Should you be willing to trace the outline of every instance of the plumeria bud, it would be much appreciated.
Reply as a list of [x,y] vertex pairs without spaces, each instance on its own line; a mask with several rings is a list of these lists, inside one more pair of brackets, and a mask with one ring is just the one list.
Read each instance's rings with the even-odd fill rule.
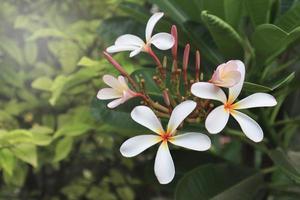
[[239,83],[241,78],[241,74],[238,69],[238,62],[233,60],[231,60],[226,63],[224,63],[218,66],[209,82],[212,83],[217,86],[230,88],[231,87],[232,87],[238,83]]
[[114,108],[132,98],[139,95],[137,93],[133,91],[129,88],[125,79],[123,76],[118,76],[120,77],[116,78],[110,75],[103,75],[103,81],[111,88],[104,88],[98,91],[97,98],[101,100],[115,99],[107,105],[110,108]]
[[196,74],[196,82],[200,81],[199,80],[200,72],[200,53],[197,49],[196,54],[196,64],[195,68]]
[[172,48],[172,53],[174,60],[177,60],[177,56],[178,42],[178,38],[177,27],[174,25],[172,25],[171,32],[172,37],[173,35],[174,40],[174,44]]
[[187,77],[187,71],[189,59],[190,47],[190,46],[188,43],[185,47],[184,51],[183,60],[183,77],[185,85],[187,86],[188,82]]

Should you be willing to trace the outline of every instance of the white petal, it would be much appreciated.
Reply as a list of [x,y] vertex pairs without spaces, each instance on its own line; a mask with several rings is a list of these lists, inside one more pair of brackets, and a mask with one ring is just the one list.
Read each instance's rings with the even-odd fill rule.
[[227,123],[229,118],[229,112],[224,109],[224,105],[222,105],[215,108],[215,109],[211,111],[207,117],[205,122],[205,126],[209,133],[214,134],[221,132],[223,130]]
[[144,41],[140,38],[137,36],[130,34],[126,34],[121,36],[116,39],[115,44],[117,46],[136,46],[141,47],[145,45]]
[[118,79],[111,75],[104,75],[103,78],[104,83],[116,90],[121,91],[120,89],[122,88],[122,87],[119,81],[118,80]]
[[234,111],[230,114],[236,119],[245,135],[250,139],[255,142],[259,142],[263,140],[263,132],[261,128],[258,123],[248,116],[238,111]]
[[122,98],[120,98],[115,100],[114,100],[107,104],[107,106],[111,109],[112,109],[120,105],[121,104],[122,104],[126,101]]
[[128,88],[127,82],[125,78],[123,77],[125,76],[120,76],[122,75],[118,76],[118,81],[124,88]]
[[159,134],[163,134],[164,132],[164,131],[161,124],[159,120],[154,113],[149,107],[145,106],[137,106],[132,110],[131,115],[132,119],[138,123],[146,127],[154,132]]
[[176,136],[175,136],[170,140],[169,140],[172,144],[186,148],[198,151],[204,151],[209,149],[211,145],[211,141],[209,137],[206,135],[201,133],[191,132],[189,133],[183,134]]
[[154,135],[140,135],[131,138],[127,140],[121,145],[120,150],[121,154],[125,157],[131,157],[135,156],[139,154],[150,147],[157,143],[161,140],[160,136]]
[[240,73],[240,79],[239,83],[238,83],[232,87],[229,88],[229,92],[228,101],[229,103],[233,103],[239,95],[242,89],[244,83],[245,75],[245,66],[243,62],[239,60],[233,60],[226,63],[230,64],[234,64],[237,65],[237,69]]
[[196,82],[198,83],[194,83],[191,88],[191,93],[196,96],[205,99],[211,99],[220,101],[224,103],[227,101],[226,95],[225,94],[223,90],[211,83],[203,82]]
[[156,155],[154,167],[155,174],[158,180],[161,184],[166,184],[170,183],[173,179],[175,175],[175,168],[170,152],[168,147],[167,142],[163,142],[159,147],[159,148]]
[[162,50],[166,50],[172,48],[175,42],[175,41],[172,35],[168,33],[157,33],[159,34],[155,34],[151,39],[151,43],[157,47],[158,49]]
[[100,90],[99,91],[97,95],[97,98],[101,100],[113,99],[122,97],[122,93],[121,93],[117,91],[112,88],[104,88]]
[[271,107],[276,105],[277,103],[276,99],[271,95],[266,93],[255,93],[245,98],[234,104],[234,108],[237,109],[244,109],[258,107]]
[[135,46],[130,46],[126,45],[128,46],[120,45],[113,45],[109,47],[105,50],[109,53],[113,53],[125,51],[133,51],[140,48],[141,47]]
[[142,48],[138,48],[140,49],[137,49],[131,52],[129,56],[129,57],[133,57],[140,53],[142,50]]
[[150,18],[147,23],[146,29],[145,33],[146,41],[149,41],[151,37],[154,27],[158,21],[162,18],[164,14],[161,12],[157,12],[159,13],[154,13]]
[[196,107],[197,103],[193,101],[189,100],[188,100],[181,103],[175,107],[171,114],[168,125],[167,132],[172,134],[177,128],[184,120],[188,115],[192,113],[192,112]]

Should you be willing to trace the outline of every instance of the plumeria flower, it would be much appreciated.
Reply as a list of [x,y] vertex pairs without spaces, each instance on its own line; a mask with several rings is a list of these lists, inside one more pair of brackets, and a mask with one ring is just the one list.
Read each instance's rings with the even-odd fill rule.
[[249,96],[235,103],[235,101],[240,93],[244,82],[245,72],[245,68],[244,64],[240,61],[233,61],[238,65],[238,69],[241,75],[241,78],[239,83],[229,89],[229,94],[227,98],[223,90],[211,83],[204,82],[200,82],[193,84],[191,88],[191,92],[196,96],[205,99],[210,99],[217,100],[223,103],[223,105],[220,105],[210,112],[206,119],[205,124],[206,128],[210,133],[215,134],[221,132],[227,124],[230,114],[238,122],[242,130],[246,136],[254,142],[258,142],[262,141],[263,137],[263,132],[261,128],[258,123],[248,116],[238,110],[257,107],[268,107],[275,106],[277,103],[275,98],[271,95],[264,93],[256,93]]
[[154,166],[154,171],[156,176],[158,180],[161,184],[166,184],[172,181],[175,175],[175,167],[169,150],[168,143],[169,142],[175,145],[194,150],[199,151],[204,151],[209,149],[211,145],[211,142],[208,136],[200,133],[192,132],[187,133],[174,136],[178,127],[191,112],[195,109],[196,105],[195,101],[187,100],[175,107],[171,115],[167,126],[167,130],[165,131],[162,126],[161,123],[154,113],[149,107],[143,106],[139,106],[135,107],[131,113],[132,119],[138,123],[146,127],[156,133],[158,135],[141,135],[133,137],[125,141],[122,145],[120,149],[121,154],[126,157],[132,157],[137,155],[155,144],[160,143],[156,156]]
[[112,88],[104,88],[98,91],[97,98],[101,100],[116,99],[106,105],[110,108],[114,108],[121,104],[122,104],[131,98],[137,96],[137,93],[133,92],[128,86],[126,80],[123,76],[118,76],[120,77],[116,78],[110,75],[103,75],[103,80],[107,85],[111,87]]
[[240,72],[238,70],[238,62],[233,60],[232,60],[218,66],[209,82],[214,84],[214,85],[222,87],[226,87],[228,88],[233,86],[238,83],[240,82],[241,76]]
[[174,44],[174,39],[172,35],[168,33],[162,32],[163,33],[158,33],[152,36],[152,34],[154,27],[158,21],[162,18],[164,14],[160,12],[152,15],[150,19],[148,20],[145,32],[146,42],[145,42],[140,38],[137,36],[130,34],[126,34],[121,36],[116,39],[115,44],[107,48],[106,51],[109,53],[114,53],[124,51],[131,51],[130,56],[131,57],[132,57],[138,54],[142,51],[147,52],[151,51],[151,47],[150,49],[151,44],[152,44],[161,50],[166,50],[171,48]]

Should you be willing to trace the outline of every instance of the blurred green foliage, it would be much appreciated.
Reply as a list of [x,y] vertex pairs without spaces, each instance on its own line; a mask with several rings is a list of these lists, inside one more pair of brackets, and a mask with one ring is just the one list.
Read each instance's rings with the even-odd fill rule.
[[[0,164],[1,171],[0,192],[0,200],[22,199],[117,200],[146,199],[237,199],[274,199],[278,200],[299,199],[300,191],[299,131],[300,117],[299,95],[300,25],[300,3],[296,0],[159,0],[140,1],[102,0],[79,1],[75,0],[2,0],[0,7]],[[253,144],[243,137],[240,131],[235,131],[236,124],[232,124],[225,132],[225,136],[232,140],[228,143],[222,143],[223,135],[212,136],[215,145],[209,153],[182,152],[176,148],[173,155],[176,162],[176,178],[169,186],[162,186],[157,183],[153,174],[152,160],[155,153],[150,150],[143,155],[133,159],[121,158],[119,151],[120,144],[126,137],[144,132],[129,117],[130,108],[138,102],[131,101],[129,108],[125,106],[113,112],[104,107],[107,103],[95,100],[96,93],[102,85],[101,76],[105,73],[117,73],[101,56],[101,52],[121,34],[132,33],[143,37],[145,25],[152,11],[163,10],[167,16],[157,26],[159,31],[170,31],[171,24],[176,24],[179,30],[180,47],[190,42],[193,54],[199,48],[202,56],[202,70],[207,78],[217,65],[229,59],[241,59],[246,63],[247,73],[244,93],[259,91],[270,92],[278,99],[278,106],[273,109],[259,109],[249,112],[263,127],[267,144],[263,146]],[[141,74],[148,81],[147,85],[156,96],[159,92],[152,80],[153,70],[149,69],[150,61],[146,55],[139,55],[139,59],[127,59],[127,53],[120,54],[115,56],[135,79]],[[204,130],[202,125],[188,129]]]

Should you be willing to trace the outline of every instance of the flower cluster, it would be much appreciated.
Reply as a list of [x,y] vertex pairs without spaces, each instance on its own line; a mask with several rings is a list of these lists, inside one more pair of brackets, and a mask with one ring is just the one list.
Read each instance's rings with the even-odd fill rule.
[[[198,151],[207,151],[211,146],[211,141],[209,137],[203,133],[193,132],[188,132],[183,134],[179,134],[178,129],[182,128],[184,123],[200,123],[205,120],[205,127],[209,133],[214,134],[221,132],[225,127],[228,121],[230,115],[238,122],[244,134],[251,140],[255,142],[259,142],[263,140],[263,132],[259,124],[247,115],[238,110],[257,107],[268,107],[275,106],[277,103],[273,96],[265,93],[256,93],[236,102],[244,84],[245,74],[245,67],[243,62],[238,60],[231,60],[218,66],[210,79],[206,82],[203,81],[203,75],[200,71],[200,53],[196,50],[195,59],[195,66],[193,75],[188,74],[188,68],[190,53],[190,44],[185,45],[183,57],[182,66],[179,67],[177,51],[178,45],[178,39],[176,26],[172,26],[171,33],[158,33],[152,36],[153,30],[157,22],[163,17],[163,13],[155,13],[149,20],[147,24],[145,34],[146,38],[145,42],[135,35],[127,34],[120,36],[115,42],[115,44],[107,48],[104,55],[107,59],[121,74],[118,78],[108,75],[103,75],[103,80],[110,88],[101,89],[98,93],[97,98],[101,100],[115,99],[108,104],[108,108],[114,108],[132,98],[141,98],[143,102],[132,110],[131,116],[134,121],[144,126],[157,134],[151,135],[141,135],[130,138],[123,143],[120,149],[122,155],[126,157],[134,157],[155,144],[160,143],[155,159],[154,170],[156,177],[161,184],[167,184],[173,180],[175,173],[175,167],[167,144],[171,143],[174,145]],[[144,51],[153,58],[156,64],[156,75],[152,77],[154,82],[161,89],[163,103],[153,100],[151,96],[147,91],[146,83],[143,77],[137,80],[130,76],[117,61],[115,61],[109,53],[121,52],[122,51],[131,51],[130,58]],[[166,57],[161,61],[152,49],[151,44],[161,50],[166,50],[171,49],[173,58],[170,72],[167,71],[167,61]],[[169,118],[166,130],[164,129],[159,118]],[[220,106],[215,106],[210,100],[215,100],[221,102]],[[224,92],[224,88],[228,90],[228,95]]]

